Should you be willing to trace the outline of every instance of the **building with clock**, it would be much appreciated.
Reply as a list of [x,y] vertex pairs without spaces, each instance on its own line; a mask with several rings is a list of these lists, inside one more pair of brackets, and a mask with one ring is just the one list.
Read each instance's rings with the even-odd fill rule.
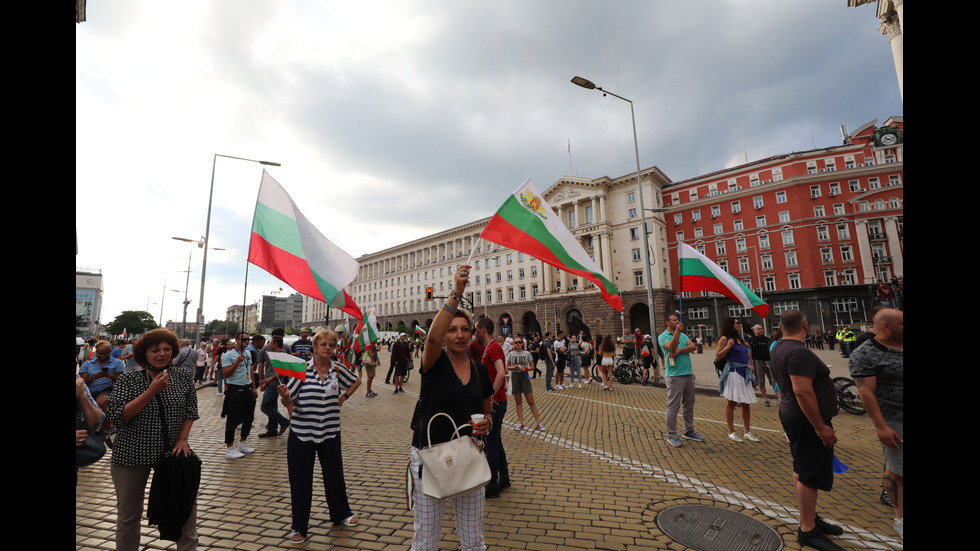
[[[363,311],[375,313],[382,331],[429,326],[451,285],[453,272],[475,248],[468,300],[476,316],[487,316],[511,332],[584,331],[588,334],[621,334],[634,328],[651,334],[641,233],[645,228],[650,238],[654,320],[658,325],[666,314],[682,309],[686,325],[694,331],[716,335],[724,316],[737,315],[774,327],[783,309],[799,309],[806,312],[814,329],[867,318],[865,313],[873,304],[868,287],[878,280],[891,280],[903,276],[903,118],[891,117],[878,127],[874,120],[849,133],[842,130],[843,145],[778,155],[674,183],[655,166],[641,172],[645,204],[664,212],[648,215],[646,229],[642,223],[635,174],[598,178],[562,177],[541,194],[622,295],[624,306],[622,316],[602,300],[597,289],[526,254],[477,240],[489,217],[360,257],[359,277],[346,289]],[[723,297],[699,292],[678,294],[677,245],[681,241],[696,248],[760,294],[772,307],[765,321]],[[321,328],[328,315],[325,304],[306,298],[303,309],[303,324]],[[347,316],[334,308],[329,314],[331,328]],[[433,300],[427,300],[426,289],[432,288]]]
[[103,280],[101,272],[85,270],[76,270],[76,332],[87,335],[97,335],[100,329],[99,325],[102,306],[103,290]]

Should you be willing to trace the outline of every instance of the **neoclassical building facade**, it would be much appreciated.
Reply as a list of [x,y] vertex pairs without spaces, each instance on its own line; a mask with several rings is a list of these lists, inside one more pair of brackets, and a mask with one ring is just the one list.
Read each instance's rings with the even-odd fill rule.
[[[604,302],[594,285],[554,268],[526,254],[485,241],[479,237],[489,217],[358,258],[360,269],[357,279],[346,289],[363,311],[374,311],[382,330],[396,330],[400,327],[429,326],[451,287],[454,272],[473,253],[468,300],[476,318],[488,316],[509,332],[584,331],[589,334],[618,334],[626,328],[650,332],[642,242],[643,225],[635,173],[617,178],[603,177],[593,179],[567,176],[552,184],[541,194],[602,271],[619,289],[625,305],[622,315]],[[658,319],[665,313],[672,295],[667,289],[672,274],[665,260],[667,253],[667,232],[662,214],[647,214],[653,261],[654,308]],[[662,189],[671,181],[655,166],[641,173],[645,203],[654,207],[662,207]],[[311,325],[322,325],[326,306],[308,299],[303,318]],[[331,324],[341,324],[344,314],[333,309],[330,314]],[[433,300],[427,300],[426,291],[432,287]]]

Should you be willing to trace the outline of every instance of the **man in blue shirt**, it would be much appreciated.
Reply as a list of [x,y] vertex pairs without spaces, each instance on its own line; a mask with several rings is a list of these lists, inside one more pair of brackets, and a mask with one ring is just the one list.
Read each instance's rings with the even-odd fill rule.
[[668,443],[675,447],[681,447],[682,443],[678,437],[676,425],[678,411],[683,407],[684,432],[683,438],[701,442],[705,439],[694,431],[694,414],[695,392],[694,379],[690,355],[697,347],[684,332],[684,326],[676,315],[672,314],[665,319],[666,330],[658,336],[658,342],[666,359],[665,366],[665,380],[668,393],[666,413],[667,433]]
[[[249,352],[244,349],[249,342],[249,334],[242,332],[236,335],[234,347],[221,355],[221,366],[226,386],[222,415],[226,417],[225,438],[227,459],[236,459],[255,451],[246,442],[251,429],[257,397],[257,391],[253,383],[251,375],[252,358]],[[234,447],[235,430],[240,423],[242,426],[240,443]]]
[[[113,348],[108,341],[100,341],[95,348],[95,358],[83,363],[79,371],[79,375],[88,386],[91,394],[102,411],[106,411],[113,384],[119,375],[125,371],[125,366],[122,361],[111,357]],[[107,420],[103,425],[103,430],[109,429]]]

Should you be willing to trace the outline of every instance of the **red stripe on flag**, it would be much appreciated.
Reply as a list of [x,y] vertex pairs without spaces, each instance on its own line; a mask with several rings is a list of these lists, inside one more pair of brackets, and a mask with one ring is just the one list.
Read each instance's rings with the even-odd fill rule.
[[308,262],[269,243],[254,231],[251,235],[250,249],[248,261],[264,269],[277,278],[288,283],[291,287],[300,293],[325,302],[325,299],[310,270]]

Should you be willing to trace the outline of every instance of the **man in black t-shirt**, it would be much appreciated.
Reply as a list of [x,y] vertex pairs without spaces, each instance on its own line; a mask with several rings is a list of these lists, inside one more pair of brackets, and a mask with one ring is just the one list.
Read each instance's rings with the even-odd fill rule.
[[816,514],[818,491],[831,491],[833,482],[833,446],[838,442],[830,420],[838,413],[836,392],[828,366],[806,347],[805,340],[810,331],[804,313],[789,309],[780,316],[780,326],[783,336],[772,351],[771,363],[775,377],[782,390],[782,398],[779,405],[779,417],[790,443],[793,460],[793,481],[798,499],[800,524],[797,540],[802,544],[826,551],[844,551],[825,536],[843,534],[842,527],[827,523]]

